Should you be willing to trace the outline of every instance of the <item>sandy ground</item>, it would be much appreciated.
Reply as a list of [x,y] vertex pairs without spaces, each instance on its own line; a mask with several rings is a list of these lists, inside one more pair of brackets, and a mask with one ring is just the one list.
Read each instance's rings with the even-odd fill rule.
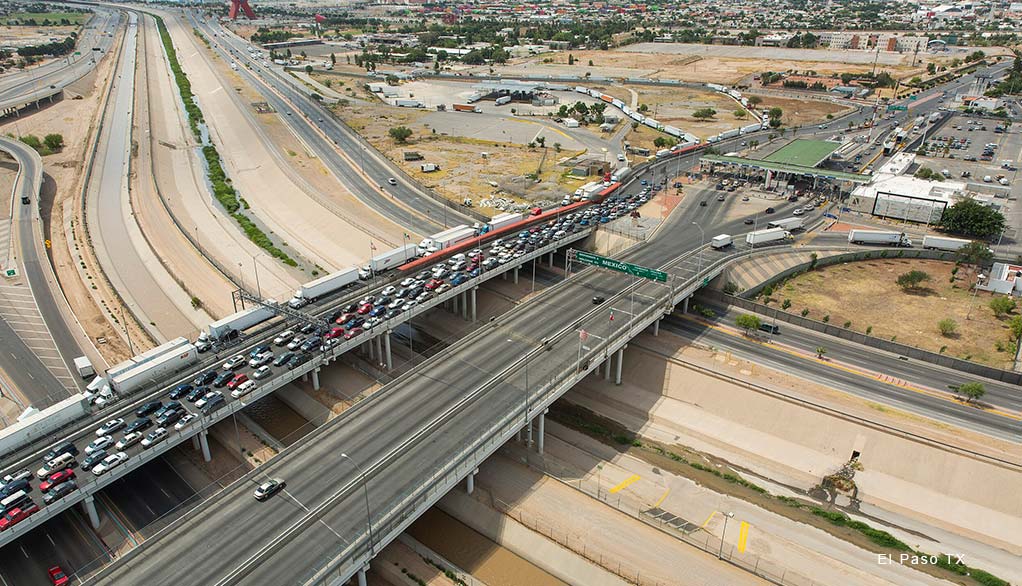
[[[774,107],[780,107],[783,112],[782,121],[784,125],[790,127],[824,123],[828,114],[835,117],[851,107],[825,100],[804,99],[804,100],[763,94],[758,96],[763,100],[756,108],[768,110]],[[742,92],[746,96],[756,95],[751,92]]]
[[[1009,336],[1007,320],[995,317],[988,305],[993,296],[981,291],[973,298],[968,285],[974,278],[968,269],[962,267],[951,284],[953,263],[921,260],[882,260],[878,259],[826,267],[791,280],[775,291],[773,297],[778,300],[791,299],[792,305],[789,311],[801,312],[803,308],[810,308],[809,318],[820,319],[829,314],[829,323],[841,325],[850,320],[852,330],[863,331],[872,325],[872,335],[937,352],[944,348],[947,354],[1003,368],[1011,368],[1013,355],[1006,346]],[[922,270],[933,278],[918,292],[905,292],[895,283],[898,276],[913,270]],[[952,318],[958,325],[958,334],[942,337],[936,323],[946,318]],[[996,345],[999,341],[1006,351],[998,351]],[[876,304],[875,299],[884,299],[884,304]]]
[[[52,201],[52,209],[44,204],[42,211],[50,227],[51,252],[57,277],[72,309],[88,335],[97,343],[97,348],[111,365],[130,356],[127,345],[121,337],[120,305],[99,274],[95,260],[85,241],[79,218],[82,165],[86,158],[86,149],[90,144],[114,59],[102,59],[96,70],[74,84],[73,89],[84,97],[80,100],[65,99],[34,112],[27,111],[19,118],[6,118],[0,121],[0,132],[18,135],[31,133],[41,136],[50,133],[63,134],[65,146],[61,152],[47,156],[44,160],[44,201]],[[128,327],[134,344],[148,341],[146,334],[132,322]],[[87,288],[95,287],[103,301],[102,309],[97,306]],[[109,53],[116,56],[116,48]]]
[[[218,146],[227,171],[241,195],[251,206],[250,213],[255,216],[291,250],[328,271],[357,264],[368,256],[372,236],[365,231],[365,225],[353,217],[346,217],[344,205],[314,197],[315,189],[290,169],[284,152],[273,151],[282,146],[255,122],[255,109],[246,110],[242,96],[238,96],[237,83],[231,83],[225,88],[208,58],[193,58],[201,51],[207,51],[189,29],[174,16],[167,19],[168,27],[207,119],[213,123],[211,133]],[[400,242],[400,233],[395,225],[373,231],[391,234],[390,242]],[[335,183],[330,193],[344,192],[341,186]],[[376,226],[386,226],[386,222],[377,218]]]
[[850,415],[878,422],[934,440],[1018,463],[1022,458],[1017,446],[851,396],[731,357],[694,348],[674,336],[641,337],[625,351],[624,384],[616,387],[593,375],[572,391],[566,398],[611,418],[650,439],[715,455],[741,470],[740,474],[759,476],[777,494],[800,495],[837,469],[858,449],[863,469],[855,474],[861,512],[882,523],[905,542],[928,551],[965,551],[976,565],[997,573],[1017,572],[1018,543],[1011,538],[1022,529],[1022,506],[1008,488],[1018,483],[1018,471],[929,444],[910,441],[840,418],[772,398],[762,393],[691,368],[688,363],[840,410]]

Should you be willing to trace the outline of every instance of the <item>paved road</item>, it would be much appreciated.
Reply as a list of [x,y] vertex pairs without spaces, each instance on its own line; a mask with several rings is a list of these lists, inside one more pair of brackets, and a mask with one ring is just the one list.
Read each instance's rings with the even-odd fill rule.
[[108,51],[113,43],[113,33],[120,18],[118,12],[107,9],[96,8],[96,15],[84,26],[76,47],[80,55],[70,55],[29,70],[13,74],[0,78],[0,110],[24,104],[55,93],[88,74]]
[[[724,348],[743,358],[878,402],[894,405],[924,416],[1006,439],[1019,441],[1019,420],[961,404],[953,400],[949,386],[977,380],[962,373],[915,360],[905,361],[895,355],[780,322],[781,333],[775,337],[777,344],[766,344],[712,327],[688,318],[670,317],[661,326],[674,333],[719,348]],[[984,380],[987,391],[984,401],[1017,414],[1022,412],[1022,393],[1013,385]],[[869,376],[870,372],[883,374],[918,386],[937,390],[936,397],[896,384],[886,383]],[[732,324],[741,311],[727,311],[718,323]],[[815,349],[821,346],[827,348],[827,361],[814,360]],[[838,368],[839,364],[854,366],[860,373]],[[792,353],[787,348],[800,350]]]
[[[20,192],[14,206],[21,257],[21,265],[41,316],[63,360],[65,374],[74,372],[73,359],[83,354],[57,304],[66,304],[56,285],[52,289],[48,280],[52,274],[50,268],[42,263],[49,263],[37,229],[39,218],[39,189],[43,172],[41,159],[31,148],[17,141],[0,138],[0,148],[12,154],[21,165]],[[35,352],[29,350],[22,339],[14,340],[4,334],[10,345],[4,344],[4,352],[0,352],[0,365],[8,374],[25,397],[37,408],[43,408],[69,396],[68,387],[56,378],[54,372],[61,373],[61,366],[53,363],[52,370],[46,367]],[[2,326],[12,337],[15,333],[6,321]],[[28,196],[30,204],[25,206],[20,200]]]
[[[407,180],[397,167],[356,134],[338,121],[321,106],[309,97],[304,87],[291,77],[273,68],[262,65],[262,60],[251,59],[247,51],[248,44],[220,27],[218,23],[202,20],[189,11],[188,17],[194,25],[206,34],[213,45],[226,59],[240,64],[238,73],[265,97],[302,139],[358,199],[388,219],[424,235],[433,234],[448,226],[473,223],[478,220],[440,203],[422,192],[421,188]],[[339,155],[338,150],[347,152],[354,165]],[[392,186],[386,182],[391,177],[398,178],[398,185]],[[361,167],[368,179],[354,170],[353,165]],[[402,205],[397,205],[391,198],[399,200]],[[320,132],[333,143],[326,142]],[[380,194],[380,188],[388,195]],[[415,212],[409,215],[408,208]]]

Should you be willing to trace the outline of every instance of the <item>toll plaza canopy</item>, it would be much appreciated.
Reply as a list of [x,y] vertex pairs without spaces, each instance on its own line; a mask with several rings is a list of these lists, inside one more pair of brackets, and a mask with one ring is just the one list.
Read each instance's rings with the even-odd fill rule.
[[700,158],[700,164],[706,163],[721,164],[790,174],[809,176],[819,179],[827,179],[860,183],[869,183],[871,176],[828,169],[822,169],[810,166],[765,160],[750,159],[736,156],[705,155]]
[[776,163],[809,167],[817,167],[842,145],[838,142],[820,140],[796,139],[761,160]]

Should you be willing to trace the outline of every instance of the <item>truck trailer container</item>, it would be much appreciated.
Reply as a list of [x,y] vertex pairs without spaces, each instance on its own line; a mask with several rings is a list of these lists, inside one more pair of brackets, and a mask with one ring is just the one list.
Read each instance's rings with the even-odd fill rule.
[[198,359],[198,353],[196,347],[190,343],[188,345],[180,348],[171,353],[166,353],[151,361],[136,366],[107,379],[108,384],[110,389],[122,396],[129,394],[147,385],[154,385],[168,376],[181,371],[196,363]]
[[525,218],[522,213],[516,213],[506,212],[494,216],[487,224],[487,232],[490,231],[496,230],[520,221]]
[[778,242],[793,238],[790,232],[782,228],[769,228],[748,233],[746,236],[746,243],[750,245],[754,245]]
[[922,247],[926,249],[933,249],[954,252],[967,245],[972,241],[964,239],[936,236],[924,236],[922,243]]
[[733,239],[731,235],[725,234],[721,234],[713,237],[710,244],[712,248],[717,249],[722,249],[732,245],[733,243]]
[[417,100],[409,99],[397,99],[394,101],[394,105],[399,107],[418,108],[423,108],[424,106],[423,102]]
[[430,236],[422,240],[417,247],[417,252],[419,256],[433,253],[451,246],[473,237],[476,235],[476,230],[470,226],[464,225],[460,225]]
[[495,99],[495,105],[499,106],[507,104],[511,102],[511,96],[503,96]]
[[481,113],[482,111],[479,107],[467,104],[453,104],[452,106],[454,111],[458,112],[477,113]]
[[912,241],[904,233],[889,231],[855,230],[850,230],[848,234],[848,242],[852,244],[882,245],[908,247],[912,247]]
[[288,304],[292,308],[297,309],[321,297],[339,290],[359,280],[359,271],[355,268],[348,268],[324,276],[303,285],[299,287]]
[[272,318],[275,314],[272,309],[259,305],[236,313],[208,325],[207,331],[199,336],[199,341],[218,340],[229,335],[233,331],[240,332]]
[[155,360],[165,354],[174,353],[191,346],[190,341],[184,337],[179,337],[115,365],[109,368],[106,372],[107,378],[113,378],[138,366]]
[[618,169],[614,171],[611,175],[611,181],[616,182],[621,181],[627,178],[631,173],[632,169],[626,166]]
[[83,379],[91,377],[95,375],[94,367],[88,357],[84,356],[79,356],[74,359],[74,363],[75,369],[79,377]]
[[415,259],[418,255],[418,247],[414,244],[407,244],[384,253],[379,254],[371,258],[368,264],[362,267],[358,274],[359,278],[364,279],[370,278],[375,274],[379,274],[388,270],[399,266]]
[[771,221],[766,225],[770,228],[781,228],[790,231],[798,230],[804,228],[804,219],[799,217],[792,217],[788,218]]

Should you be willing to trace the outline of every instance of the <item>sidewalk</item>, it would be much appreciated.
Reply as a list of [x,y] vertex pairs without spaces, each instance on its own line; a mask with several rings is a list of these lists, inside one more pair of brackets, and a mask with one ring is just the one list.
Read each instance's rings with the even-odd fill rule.
[[601,560],[604,567],[634,583],[659,586],[700,584],[710,586],[752,585],[767,584],[763,580],[722,562],[652,527],[639,522],[558,481],[546,477],[502,455],[496,455],[484,464],[476,478],[479,497],[515,519],[548,535],[560,543],[592,560]]

